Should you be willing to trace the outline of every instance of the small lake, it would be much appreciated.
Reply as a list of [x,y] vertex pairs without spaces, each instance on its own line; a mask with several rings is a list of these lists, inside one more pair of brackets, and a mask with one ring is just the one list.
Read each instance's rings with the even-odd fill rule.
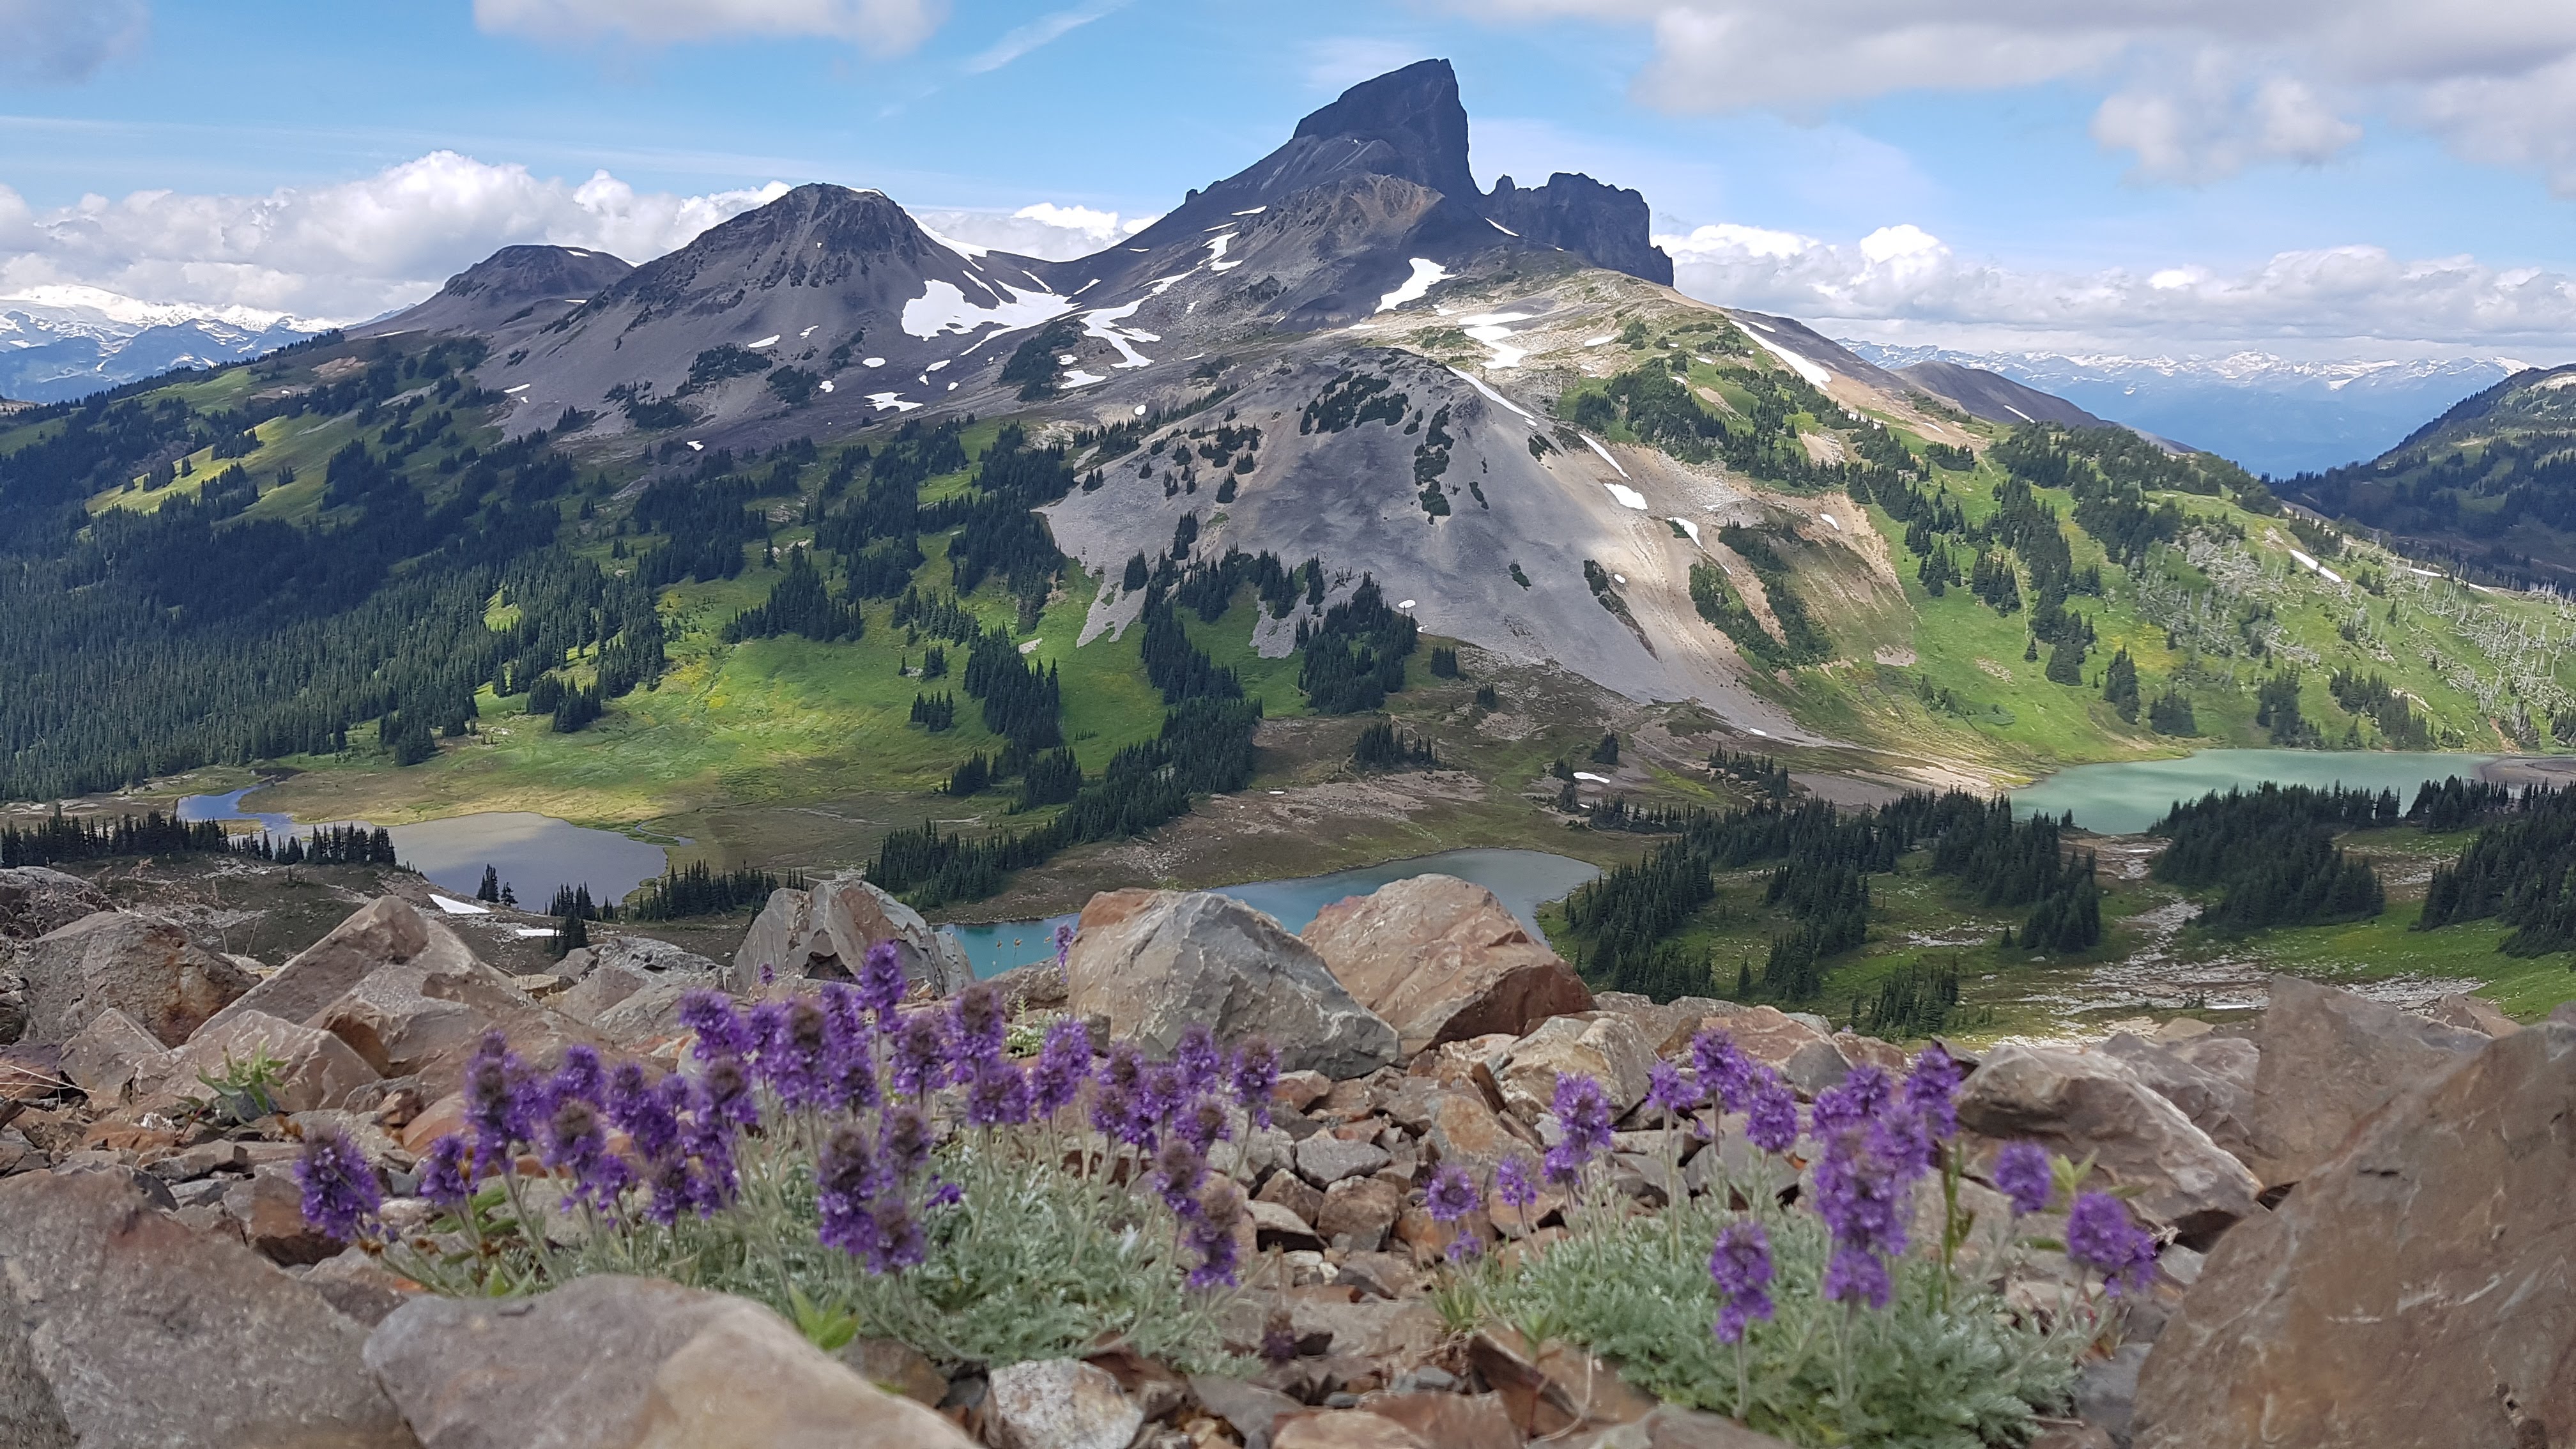
[[2066,769],[2011,795],[2020,810],[2056,814],[2072,811],[2079,827],[2106,834],[2141,834],[2166,814],[2175,802],[2235,787],[2251,788],[2265,783],[2396,791],[2402,804],[2410,805],[2420,785],[2455,775],[2467,780],[2499,756],[2460,753],[2338,752],[2280,749],[2204,750],[2184,758],[2085,765]]
[[[1448,874],[1485,887],[1541,938],[1535,915],[1540,905],[1561,898],[1601,873],[1595,865],[1545,852],[1511,849],[1464,849],[1306,878],[1270,881],[1215,888],[1216,893],[1230,896],[1269,914],[1291,932],[1301,931],[1324,906],[1350,896],[1367,894],[1390,882],[1428,874]],[[1076,914],[1037,920],[942,926],[964,945],[976,976],[985,977],[1052,957],[1054,929],[1077,922]]]
[[[560,886],[587,886],[596,902],[613,903],[666,869],[665,848],[607,830],[583,827],[529,812],[491,812],[389,827],[400,862],[450,892],[470,899],[489,864],[513,890],[522,908],[542,912]],[[178,816],[186,821],[256,822],[277,840],[311,830],[285,815],[243,811],[240,802],[254,787],[224,795],[188,796],[179,801]]]

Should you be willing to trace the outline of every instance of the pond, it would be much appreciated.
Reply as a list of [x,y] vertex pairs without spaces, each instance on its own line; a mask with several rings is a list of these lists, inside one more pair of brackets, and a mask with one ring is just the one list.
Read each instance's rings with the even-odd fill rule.
[[[588,828],[529,812],[490,812],[389,827],[399,860],[443,889],[470,898],[479,885],[485,865],[494,867],[525,909],[543,911],[559,887],[587,885],[595,902],[615,903],[640,884],[663,874],[667,857],[663,847],[607,830]],[[242,811],[243,792],[183,797],[178,806],[180,819],[257,823],[276,839],[308,831],[286,815]]]
[[2336,783],[2375,792],[2392,788],[2408,806],[2420,785],[2454,775],[2469,779],[2499,756],[2460,753],[2338,752],[2283,749],[2203,750],[2183,758],[2076,766],[2012,794],[2013,803],[2022,810],[2055,814],[2072,811],[2079,827],[2106,834],[2140,834],[2162,818],[2176,801],[2265,782],[2321,787]]
[[[1538,935],[1537,907],[1560,898],[1601,873],[1596,865],[1544,852],[1513,849],[1464,849],[1306,878],[1269,881],[1215,888],[1217,892],[1238,899],[1276,918],[1289,932],[1301,931],[1324,906],[1349,896],[1367,894],[1390,882],[1427,874],[1449,874],[1485,887]],[[989,976],[1052,956],[1054,929],[1077,922],[1075,914],[1046,919],[942,926],[964,944],[976,975]]]

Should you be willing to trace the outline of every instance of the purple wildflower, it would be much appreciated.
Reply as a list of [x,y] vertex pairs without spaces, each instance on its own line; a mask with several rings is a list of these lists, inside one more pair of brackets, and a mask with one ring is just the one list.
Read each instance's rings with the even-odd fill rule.
[[946,1065],[946,1038],[938,1016],[927,1010],[914,1012],[902,1018],[893,1035],[890,1083],[893,1092],[919,1100],[940,1084]]
[[738,1129],[757,1125],[759,1113],[749,1074],[741,1060],[731,1057],[720,1057],[709,1063],[700,1077],[696,1111],[702,1122]]
[[758,978],[760,984],[764,989],[773,986],[777,978],[774,964],[765,961],[759,967]]
[[754,1003],[742,1016],[743,1027],[751,1045],[748,1051],[740,1054],[761,1079],[766,1079],[775,1063],[785,1052],[788,1006],[784,1001],[765,1000]]
[[1611,1143],[1612,1112],[1600,1083],[1588,1075],[1567,1074],[1558,1076],[1551,1107],[1562,1133],[1559,1143],[1547,1152],[1544,1165],[1551,1181],[1570,1182]]
[[1748,1100],[1746,1132],[1748,1140],[1760,1150],[1775,1155],[1787,1153],[1797,1141],[1799,1126],[1795,1095],[1776,1073],[1766,1067],[1759,1069],[1744,1090]]
[[1207,1172],[1206,1157],[1185,1140],[1174,1138],[1162,1144],[1155,1156],[1155,1170],[1158,1190],[1174,1213],[1185,1218],[1197,1210],[1194,1198]]
[[419,1185],[421,1196],[445,1212],[460,1213],[471,1196],[470,1151],[462,1135],[451,1133],[437,1138],[420,1162]]
[[982,1127],[1017,1125],[1027,1122],[1029,1114],[1030,1092],[1026,1075],[1020,1065],[1006,1060],[988,1059],[977,1063],[967,1088],[966,1119],[971,1125]]
[[374,1173],[361,1151],[343,1132],[326,1129],[307,1137],[294,1167],[294,1176],[302,1190],[301,1207],[303,1220],[332,1239],[355,1242],[373,1236],[383,1196]]
[[1219,1177],[1191,1205],[1183,1232],[1184,1240],[1202,1258],[1187,1277],[1188,1286],[1201,1289],[1234,1285],[1238,1280],[1239,1249],[1234,1235],[1243,1210],[1242,1192],[1233,1182]]
[[1007,1016],[998,990],[980,981],[966,987],[952,1003],[947,1021],[953,1080],[962,1083],[971,1078],[978,1064],[1003,1058],[1007,1039]]
[[835,1129],[816,1158],[815,1177],[821,1225],[818,1236],[824,1244],[857,1256],[871,1250],[877,1241],[877,1226],[867,1207],[875,1189],[874,1166],[864,1130],[852,1123]]
[[727,1056],[741,1056],[750,1052],[755,1044],[729,997],[718,991],[703,988],[683,995],[677,1006],[676,1019],[697,1036],[692,1051],[701,1062]]
[[1905,1103],[1922,1117],[1932,1137],[1945,1141],[1957,1134],[1957,1118],[1954,1097],[1963,1075],[1961,1068],[1942,1046],[1935,1042],[1917,1057],[1903,1087]]
[[790,1110],[820,1109],[831,1105],[836,1087],[830,1021],[821,1005],[811,1000],[799,999],[786,1005],[778,1015],[776,1028],[763,1044],[759,1065],[762,1077]]
[[1865,1125],[1892,1093],[1892,1087],[1884,1072],[1874,1067],[1864,1065],[1853,1070],[1842,1083],[1817,1094],[1811,1113],[1814,1132],[1820,1139],[1844,1129]]
[[1461,1232],[1455,1236],[1444,1251],[1444,1256],[1453,1263],[1463,1264],[1474,1260],[1481,1256],[1485,1246],[1483,1238],[1477,1234]]
[[1716,1100],[1725,1112],[1745,1110],[1745,1097],[1752,1080],[1753,1067],[1727,1032],[1714,1028],[1703,1030],[1695,1036],[1691,1045],[1691,1054],[1697,1077],[1708,1095]]
[[1069,924],[1059,924],[1055,929],[1053,937],[1055,950],[1054,960],[1058,971],[1065,969],[1069,956],[1070,947],[1075,937],[1074,927]]
[[507,1162],[515,1144],[529,1139],[534,1096],[524,1063],[507,1049],[506,1041],[499,1032],[488,1033],[468,1063],[464,1077],[464,1118],[474,1132],[477,1174],[492,1162]]
[[962,1202],[964,1190],[957,1182],[933,1179],[937,1184],[925,1200],[925,1208],[951,1208]]
[[1688,1115],[1702,1105],[1706,1097],[1700,1086],[1670,1063],[1658,1060],[1650,1070],[1648,1099],[1672,1121]]
[[933,1146],[933,1134],[930,1124],[919,1111],[909,1107],[899,1107],[886,1114],[881,1131],[879,1150],[885,1171],[897,1182],[908,1181],[929,1162]]
[[1137,1125],[1139,1121],[1130,1096],[1117,1086],[1104,1084],[1095,1093],[1090,1114],[1091,1126],[1104,1136],[1131,1146],[1140,1145]]
[[1031,1104],[1037,1117],[1051,1119],[1078,1097],[1083,1077],[1088,1073],[1093,1055],[1088,1028],[1078,1020],[1064,1017],[1050,1027],[1030,1079]]
[[695,1181],[688,1157],[676,1153],[651,1162],[646,1176],[650,1192],[645,1213],[650,1221],[667,1228],[675,1223],[680,1213],[691,1208],[695,1198]]
[[566,1047],[560,1064],[547,1089],[548,1100],[558,1103],[575,1098],[596,1108],[603,1104],[605,1081],[603,1068],[596,1050],[586,1044],[576,1043]]
[[1500,1163],[1495,1170],[1495,1195],[1501,1202],[1524,1213],[1537,1201],[1538,1189],[1522,1159],[1515,1156]]
[[1176,1045],[1173,1066],[1182,1091],[1193,1095],[1207,1092],[1216,1087],[1223,1072],[1223,1056],[1210,1030],[1202,1023],[1193,1023],[1184,1030]]
[[1232,1136],[1228,1115],[1224,1107],[1214,1100],[1199,1098],[1182,1111],[1173,1125],[1178,1135],[1203,1155],[1211,1152],[1216,1142]]
[[1480,1196],[1473,1181],[1464,1169],[1455,1163],[1441,1165],[1434,1174],[1425,1191],[1425,1207],[1436,1222],[1448,1224],[1457,1222],[1480,1207]]
[[1259,1126],[1271,1126],[1273,1092],[1279,1076],[1279,1060],[1275,1050],[1265,1038],[1255,1036],[1245,1041],[1236,1055],[1229,1085],[1237,1101]]
[[1858,1248],[1843,1247],[1835,1249],[1823,1278],[1820,1292],[1829,1302],[1864,1302],[1873,1309],[1884,1308],[1891,1297],[1892,1284],[1886,1262],[1876,1255]]
[[1997,1154],[1991,1173],[1994,1186],[2010,1199],[2017,1216],[2036,1213],[2045,1209],[2054,1191],[2054,1176],[2049,1152],[2036,1142],[2016,1141],[2004,1145]]
[[926,1237],[919,1223],[901,1202],[897,1201],[880,1206],[872,1216],[876,1239],[862,1254],[863,1260],[872,1272],[883,1274],[897,1272],[919,1264],[927,1255]]
[[1159,1064],[1145,1067],[1140,1075],[1140,1085],[1134,1099],[1137,1114],[1157,1128],[1170,1123],[1180,1111],[1188,1095],[1183,1085],[1179,1068],[1169,1064]]
[[658,1083],[648,1084],[641,1066],[625,1062],[610,1074],[606,1105],[611,1124],[627,1135],[634,1150],[646,1160],[657,1159],[677,1149],[680,1132],[679,1115],[688,1102],[686,1082],[675,1073],[665,1077]]
[[1771,1319],[1774,1306],[1766,1290],[1775,1270],[1766,1233],[1758,1222],[1740,1218],[1716,1236],[1709,1264],[1710,1276],[1721,1297],[1721,1310],[1712,1330],[1719,1342],[1732,1344],[1740,1342],[1750,1321]]
[[605,1128],[598,1109],[577,1097],[565,1097],[550,1113],[541,1131],[541,1160],[548,1169],[570,1170],[586,1189],[592,1176],[598,1170],[601,1159],[608,1159]]
[[891,1031],[896,1021],[896,1012],[908,989],[908,982],[895,942],[885,941],[870,945],[864,953],[855,986],[861,1006],[875,1015],[879,1031]]
[[2156,1262],[2156,1246],[2152,1237],[2136,1225],[2124,1203],[2107,1193],[2079,1192],[2068,1211],[2065,1239],[2067,1256],[2080,1266],[2102,1274],[2107,1291],[2114,1296],[2130,1296],[2146,1288]]

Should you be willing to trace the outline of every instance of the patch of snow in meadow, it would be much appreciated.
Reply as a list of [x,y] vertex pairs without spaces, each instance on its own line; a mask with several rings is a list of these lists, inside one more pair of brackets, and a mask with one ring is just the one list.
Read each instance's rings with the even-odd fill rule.
[[1831,375],[1828,371],[1805,357],[1774,342],[1757,331],[1754,340],[1811,385],[1821,388],[1829,383]]
[[1232,213],[1236,216],[1249,216],[1261,214],[1267,210],[1266,205],[1239,211]]
[[881,392],[868,395],[868,399],[879,411],[890,410],[905,412],[917,409],[923,405],[902,400],[899,394],[894,392]]
[[505,395],[514,395],[528,390],[531,385],[523,383],[503,390]]
[[869,357],[864,360],[864,365],[870,368],[880,368],[886,365],[887,359],[880,357]]
[[1819,515],[1824,523],[1838,532],[1842,531],[1842,525],[1829,513]]
[[1134,349],[1133,341],[1160,341],[1157,335],[1117,325],[1141,307],[1141,299],[1117,308],[1095,310],[1084,314],[1085,332],[1110,344],[1121,354],[1122,360],[1114,366],[1121,368],[1140,368],[1150,365],[1151,360]]
[[1489,225],[1493,226],[1497,231],[1517,239],[1520,234],[1488,218]]
[[1685,518],[1675,517],[1668,521],[1683,530],[1695,545],[1699,545],[1701,541],[1700,528],[1696,522]]
[[1580,345],[1584,348],[1592,348],[1610,344],[1618,341],[1617,334],[1607,334],[1584,340]]
[[1004,285],[994,289],[1007,300],[994,307],[980,307],[968,301],[960,288],[949,281],[934,279],[927,282],[924,295],[905,303],[900,322],[906,334],[929,339],[950,332],[969,332],[987,325],[997,325],[1007,331],[1033,326],[1054,318],[1072,308],[1069,299],[1046,292],[1020,293]]
[[757,350],[772,347],[782,340],[782,334],[772,334],[751,344],[752,349]]
[[1241,261],[1227,261],[1223,259],[1234,236],[1232,232],[1211,238],[1206,244],[1210,251],[1210,256],[1207,264],[1212,272],[1221,273],[1241,265]]
[[811,337],[814,332],[819,329],[819,324],[815,326],[810,326],[804,329],[798,334],[800,341]]
[[1583,771],[1574,771],[1573,777],[1576,781],[1603,784],[1613,783],[1607,778],[1594,773]]
[[1383,295],[1376,311],[1388,311],[1424,297],[1432,286],[1450,276],[1445,267],[1428,259],[1414,257],[1410,260],[1411,276],[1396,289]]
[[1627,485],[1615,484],[1604,484],[1616,502],[1631,510],[1644,511],[1650,507],[1642,494]]
[[830,379],[822,379],[819,384],[820,390],[826,393],[830,393],[835,390],[833,381]]
[[1486,365],[1491,368],[1508,368],[1517,366],[1528,350],[1511,345],[1508,339],[1514,335],[1506,324],[1530,319],[1530,314],[1506,312],[1472,316],[1461,319],[1461,325],[1467,337],[1487,345],[1491,354]]

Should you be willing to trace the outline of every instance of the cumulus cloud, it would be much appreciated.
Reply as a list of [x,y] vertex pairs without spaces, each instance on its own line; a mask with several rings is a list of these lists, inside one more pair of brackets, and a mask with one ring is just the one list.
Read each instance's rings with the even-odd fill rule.
[[1596,19],[1649,30],[1655,54],[1636,82],[1642,98],[1675,111],[1718,111],[1757,107],[1810,115],[1836,103],[1907,91],[1986,90],[2060,81],[2097,86],[2106,93],[2092,128],[2103,145],[2133,153],[2144,177],[2202,181],[2266,162],[2320,162],[2352,144],[2370,115],[2430,131],[2467,157],[2539,170],[2564,194],[2576,195],[2576,9],[2562,0],[2168,0],[2153,4],[2034,4],[2027,0],[1708,0],[1449,0],[1454,9],[1486,19]]
[[1706,301],[1845,324],[1840,332],[1965,345],[1980,341],[2131,346],[2275,344],[2306,339],[2366,338],[2444,345],[2504,345],[2576,348],[2576,277],[2530,268],[2496,269],[2466,257],[2407,260],[2373,246],[2349,246],[2279,253],[2259,265],[2235,271],[2182,264],[2142,272],[2120,269],[2084,274],[2019,269],[1958,256],[1935,236],[1912,225],[1888,226],[1848,244],[1742,225],[1714,225],[1655,239],[1675,260],[1679,288]]
[[142,0],[0,0],[0,82],[70,83],[85,80],[109,62],[138,49],[149,33],[149,13]]
[[1007,214],[995,211],[911,209],[911,213],[924,227],[958,241],[1047,260],[1070,260],[1096,252],[1122,238],[1144,229],[1159,217],[1152,215],[1122,218],[1118,212],[1040,202]]
[[934,32],[945,17],[945,0],[474,0],[475,23],[487,33],[510,33],[548,41],[583,41],[612,38],[655,44],[745,36],[772,38],[819,37],[852,42],[875,54],[907,53]]
[[450,151],[437,151],[353,182],[248,196],[139,191],[117,201],[92,194],[69,206],[40,211],[0,185],[0,296],[58,285],[87,285],[150,301],[250,307],[332,322],[363,319],[420,300],[450,275],[506,244],[551,243],[605,250],[639,263],[680,246],[707,228],[784,193],[784,184],[695,196],[642,192],[602,170],[581,183],[535,176],[525,166],[488,164]]

